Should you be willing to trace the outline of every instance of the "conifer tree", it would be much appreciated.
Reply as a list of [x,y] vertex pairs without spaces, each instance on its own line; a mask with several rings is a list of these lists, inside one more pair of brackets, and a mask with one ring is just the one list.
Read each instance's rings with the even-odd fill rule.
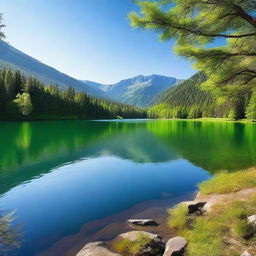
[[5,35],[3,31],[2,30],[5,26],[3,23],[3,16],[1,12],[0,15],[0,40],[4,39],[5,37]]
[[[252,0],[174,0],[142,1],[138,0],[137,2],[141,9],[140,15],[134,12],[130,14],[131,25],[135,27],[152,30],[159,33],[162,40],[176,39],[176,44],[175,49],[176,53],[194,62],[197,69],[205,72],[208,79],[203,85],[208,88],[211,88],[215,95],[228,97],[241,94],[254,85],[256,80],[256,46],[255,42],[256,38],[256,1]],[[215,47],[209,44],[215,40],[221,38],[226,40],[223,46]]]

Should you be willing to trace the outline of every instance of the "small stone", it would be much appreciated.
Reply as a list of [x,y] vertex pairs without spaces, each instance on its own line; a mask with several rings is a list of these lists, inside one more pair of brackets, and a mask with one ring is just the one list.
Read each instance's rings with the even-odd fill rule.
[[158,224],[155,220],[151,219],[130,219],[129,221],[128,219],[128,223],[133,225],[146,226],[157,226]]
[[121,256],[120,254],[114,253],[107,249],[105,243],[100,241],[99,242],[95,242],[86,244],[84,248],[80,250],[78,254],[75,256]]
[[248,219],[248,224],[254,226],[256,226],[256,213],[255,215],[249,216]]
[[248,251],[244,251],[241,255],[242,256],[251,256],[251,255]]
[[165,251],[163,256],[183,256],[185,252],[185,249],[187,245],[187,240],[186,242],[185,238],[177,236],[177,237],[172,238],[167,242]]

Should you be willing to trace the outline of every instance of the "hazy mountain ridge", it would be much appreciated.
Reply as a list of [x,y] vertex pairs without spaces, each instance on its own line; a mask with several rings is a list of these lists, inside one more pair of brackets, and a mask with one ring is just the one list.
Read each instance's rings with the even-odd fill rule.
[[82,81],[100,89],[109,97],[115,100],[117,100],[127,104],[135,105],[139,107],[147,107],[151,105],[154,101],[155,97],[161,92],[181,82],[182,80],[176,78],[159,75],[153,74],[154,75],[146,76],[140,75],[135,77],[122,80],[120,82],[113,84],[102,84],[89,81]]
[[13,70],[19,70],[27,76],[33,76],[45,84],[57,84],[62,89],[67,89],[70,85],[77,91],[84,91],[88,94],[106,98],[123,103],[140,107],[147,107],[153,104],[153,103],[160,93],[173,86],[183,81],[176,78],[152,74],[154,75],[146,76],[140,75],[130,78],[121,80],[120,82],[113,84],[103,84],[86,80],[81,81],[71,77],[45,64],[15,48],[4,41],[0,40],[0,68],[10,68]]
[[4,41],[0,40],[0,67],[2,68],[7,67],[5,68],[17,69],[21,70],[26,76],[33,76],[37,78],[45,84],[57,84],[61,89],[65,89],[69,86],[73,87],[79,91],[84,91],[90,94],[98,96],[104,96],[104,93],[100,90],[96,88],[86,84],[63,73],[35,59],[13,47]]

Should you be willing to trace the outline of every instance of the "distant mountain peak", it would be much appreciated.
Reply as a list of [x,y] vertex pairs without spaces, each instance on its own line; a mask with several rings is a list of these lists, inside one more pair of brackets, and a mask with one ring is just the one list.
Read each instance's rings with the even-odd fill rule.
[[86,83],[96,88],[100,89],[109,97],[115,100],[117,100],[127,104],[135,105],[139,107],[146,107],[151,105],[157,95],[161,92],[179,83],[182,80],[172,77],[155,74],[151,75],[139,75],[129,78],[123,79],[117,83],[111,84],[102,84],[89,81],[83,81]]

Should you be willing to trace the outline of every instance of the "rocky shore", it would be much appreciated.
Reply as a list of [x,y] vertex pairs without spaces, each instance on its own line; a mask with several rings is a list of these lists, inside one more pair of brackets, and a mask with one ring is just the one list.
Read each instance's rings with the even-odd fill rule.
[[[130,255],[139,256],[186,256],[186,249],[189,243],[184,236],[174,236],[169,239],[165,240],[156,234],[144,231],[143,228],[150,226],[157,226],[158,224],[154,219],[131,219],[127,221],[127,225],[137,230],[127,232],[119,235],[113,241],[104,242],[100,241],[86,244],[84,248],[76,256],[126,256]],[[238,200],[241,201],[245,201],[252,196],[256,195],[256,188],[248,188],[235,192],[224,194],[217,194],[203,195],[199,192],[193,201],[179,203],[186,208],[186,215],[195,218],[199,218],[202,216],[207,216],[216,206],[221,207]],[[233,238],[228,242],[236,246],[239,255],[244,256],[255,256],[256,250],[255,246],[247,247],[241,244]],[[256,230],[256,211],[255,214],[247,217],[246,221],[251,230]]]

